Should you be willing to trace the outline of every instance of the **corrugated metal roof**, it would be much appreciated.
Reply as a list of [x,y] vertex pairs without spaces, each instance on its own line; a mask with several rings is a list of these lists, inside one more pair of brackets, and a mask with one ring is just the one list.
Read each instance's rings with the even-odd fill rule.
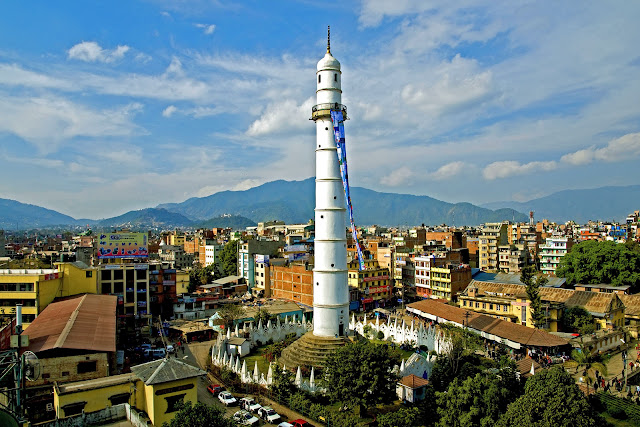
[[157,384],[205,375],[205,371],[181,361],[172,356],[162,359],[131,367],[131,371],[147,385]]
[[[492,273],[481,271],[474,275],[473,274],[473,279],[480,282],[508,284],[523,285],[523,284],[520,280],[520,273],[505,273],[501,272],[497,273]],[[566,279],[552,276],[545,276],[548,280],[547,284],[544,287],[557,288],[563,287],[566,283]]]
[[22,334],[28,335],[30,344],[28,349],[36,353],[54,349],[70,349],[115,352],[116,348],[116,314],[117,296],[86,294],[76,296],[60,301],[49,304],[27,328]]

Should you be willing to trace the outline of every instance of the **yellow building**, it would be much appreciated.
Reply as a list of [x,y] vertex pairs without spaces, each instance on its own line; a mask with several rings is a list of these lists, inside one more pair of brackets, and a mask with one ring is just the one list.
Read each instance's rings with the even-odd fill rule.
[[[546,322],[543,328],[552,332],[560,331],[563,313],[566,308],[575,307],[581,307],[588,311],[593,317],[596,330],[620,328],[624,325],[624,305],[617,294],[590,292],[548,287],[540,287],[540,294]],[[524,285],[485,282],[473,280],[458,299],[460,307],[530,327],[534,327],[531,314],[530,303]]]
[[508,223],[487,223],[482,229],[482,233],[479,238],[479,267],[481,270],[493,272],[498,271],[499,267],[499,257],[498,247],[507,244],[508,240]]
[[189,272],[182,270],[177,270],[176,275],[176,295],[180,295],[188,292],[189,282],[190,282],[189,277]]
[[178,403],[189,401],[197,403],[197,378],[207,373],[173,357],[163,359],[131,367],[131,373],[91,380],[61,385],[56,384],[54,388],[54,407],[58,418],[64,418],[83,413],[89,413],[101,410],[107,407],[122,403],[126,403],[147,414],[153,425],[159,426],[171,420],[177,410]]
[[24,327],[28,326],[44,308],[57,297],[64,297],[81,293],[96,293],[96,279],[95,269],[89,267],[82,263],[76,262],[74,263],[59,263],[55,269],[20,269],[0,270],[0,315],[14,316],[16,304],[22,304],[22,314]]
[[385,268],[381,268],[377,260],[365,260],[365,270],[359,270],[358,260],[356,259],[348,263],[348,284],[351,289],[356,289],[360,292],[362,305],[367,308],[367,304],[373,305],[377,304],[376,301],[385,301],[391,297],[392,293],[392,289],[389,270]]

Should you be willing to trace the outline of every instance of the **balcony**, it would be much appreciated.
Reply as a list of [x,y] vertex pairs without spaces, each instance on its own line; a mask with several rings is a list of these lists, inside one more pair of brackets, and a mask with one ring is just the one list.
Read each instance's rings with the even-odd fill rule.
[[344,105],[336,103],[324,103],[322,104],[317,104],[312,107],[312,115],[310,120],[316,120],[321,117],[326,117],[330,116],[330,110],[338,110],[343,112],[343,116],[344,120],[347,120],[347,107]]

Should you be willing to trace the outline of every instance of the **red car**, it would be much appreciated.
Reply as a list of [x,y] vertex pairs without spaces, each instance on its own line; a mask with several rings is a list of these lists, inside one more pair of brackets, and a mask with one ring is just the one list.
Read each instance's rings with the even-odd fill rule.
[[302,419],[297,419],[295,420],[290,422],[290,424],[294,427],[312,427],[311,424],[306,421]]
[[207,386],[207,390],[213,395],[217,395],[222,389],[222,387],[218,384],[214,384]]

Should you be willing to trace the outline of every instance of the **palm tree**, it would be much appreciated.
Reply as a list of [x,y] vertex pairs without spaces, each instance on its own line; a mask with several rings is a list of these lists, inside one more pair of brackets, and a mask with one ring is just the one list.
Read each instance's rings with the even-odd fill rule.
[[593,354],[585,345],[581,345],[579,349],[574,349],[571,354],[571,360],[564,365],[567,367],[576,367],[576,370],[584,365],[585,381],[587,385],[587,394],[589,394],[589,385],[595,380],[590,376],[593,372],[595,378],[595,370],[599,371],[602,376],[607,375],[607,367],[601,360],[600,356],[597,354]]

